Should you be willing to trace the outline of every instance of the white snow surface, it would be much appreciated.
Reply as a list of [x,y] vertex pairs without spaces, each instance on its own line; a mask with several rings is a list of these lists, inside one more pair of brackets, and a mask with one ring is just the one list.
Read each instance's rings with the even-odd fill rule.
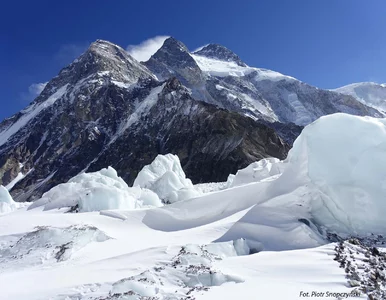
[[191,180],[187,178],[181,166],[180,160],[177,155],[169,154],[165,155],[158,155],[151,164],[144,167],[138,174],[133,185],[135,187],[147,188],[155,192],[161,200],[168,203],[172,203],[183,200],[200,196],[201,194],[199,189],[194,188]]
[[[328,231],[349,235],[383,234],[386,228],[385,213],[386,120],[336,114],[321,118],[305,128],[295,143],[286,160],[266,159],[252,164],[231,177],[227,184],[210,184],[195,187],[188,183],[177,158],[172,155],[161,156],[139,173],[134,190],[153,189],[163,196],[173,187],[179,191],[182,186],[199,190],[204,194],[160,207],[145,207],[134,204],[140,199],[110,167],[97,173],[82,174],[57,190],[48,192],[33,209],[19,208],[0,217],[0,279],[3,294],[9,299],[77,299],[81,300],[112,299],[185,299],[189,296],[200,299],[299,299],[300,293],[325,292],[319,299],[339,298],[326,293],[341,293],[341,298],[347,298],[352,289],[348,286],[345,272],[334,259],[334,244],[327,244],[324,233]],[[92,191],[91,198],[85,200],[83,213],[69,213],[56,203],[72,204],[73,194],[70,183],[79,184],[77,191]]]
[[190,54],[196,62],[200,69],[205,73],[211,76],[223,77],[230,76],[234,76],[238,77],[245,76],[253,72],[256,72],[255,80],[259,81],[264,80],[270,80],[274,81],[285,80],[295,80],[293,77],[287,76],[277,72],[271,70],[258,68],[240,66],[233,62],[224,61],[206,57],[195,54]]
[[364,104],[371,107],[375,108],[384,113],[386,112],[386,84],[380,84],[372,82],[361,82],[359,83],[355,83],[332,90],[339,93],[352,96]]
[[259,161],[253,163],[243,169],[238,171],[235,175],[231,174],[228,178],[227,187],[233,187],[248,184],[246,183],[257,182],[264,180],[268,180],[276,178],[275,174],[280,176],[284,169],[284,165],[279,159],[275,158],[266,158]]

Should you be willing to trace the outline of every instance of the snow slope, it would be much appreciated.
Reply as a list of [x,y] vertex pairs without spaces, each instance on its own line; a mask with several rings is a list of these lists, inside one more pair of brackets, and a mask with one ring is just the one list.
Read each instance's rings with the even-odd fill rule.
[[[54,204],[51,209],[33,204],[29,208],[21,207],[0,217],[0,279],[3,294],[8,299],[163,299],[294,299],[311,297],[323,299],[352,297],[357,291],[349,287],[345,269],[336,260],[336,244],[328,244],[328,234],[337,233],[342,237],[355,235],[359,237],[378,236],[384,233],[386,206],[383,200],[385,192],[386,120],[335,114],[320,119],[305,128],[285,161],[268,159],[252,164],[229,178],[228,185],[219,185],[215,188],[193,187],[205,194],[160,207],[146,208],[132,205],[115,207],[108,205],[117,199],[130,200],[128,194],[121,198],[113,190],[126,191],[130,190],[111,168],[94,173],[82,174],[68,182],[80,184],[80,190],[90,188],[92,192],[97,191],[86,212],[68,213],[68,209]],[[166,180],[162,180],[165,189],[171,189],[186,179],[175,156],[160,156],[139,174],[136,183],[150,188],[168,173]],[[61,192],[59,186],[51,201],[41,200],[45,206],[72,199],[74,194]],[[3,199],[9,202],[6,190]],[[131,189],[144,189],[138,186]]]
[[245,76],[253,72],[257,72],[256,80],[270,80],[277,81],[285,79],[290,80],[296,80],[295,78],[288,76],[282,74],[271,70],[238,65],[236,62],[228,61],[224,61],[203,56],[194,54],[190,54],[203,72],[209,75],[214,76],[222,77],[231,76]]
[[383,112],[386,112],[386,84],[379,84],[372,82],[362,82],[360,83],[355,83],[332,90],[339,93],[352,96],[364,104],[368,106],[373,107]]

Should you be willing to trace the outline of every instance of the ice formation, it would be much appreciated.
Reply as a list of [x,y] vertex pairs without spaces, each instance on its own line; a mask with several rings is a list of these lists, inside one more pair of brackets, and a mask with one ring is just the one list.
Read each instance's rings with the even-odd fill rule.
[[17,205],[13,200],[7,189],[4,186],[0,185],[0,214],[10,212],[16,209]]
[[181,166],[180,161],[177,155],[168,154],[166,155],[158,155],[151,164],[144,167],[139,173],[133,184],[134,187],[148,188],[156,193],[163,202],[167,203],[171,203],[196,197],[202,194],[196,189],[195,189],[190,179],[187,178]]
[[47,192],[38,200],[31,205],[30,209],[44,205],[44,210],[66,207],[77,207],[80,212],[96,211],[114,209],[120,209],[125,210],[153,206],[162,206],[161,201],[155,193],[147,189],[143,189],[138,187],[130,188],[111,166],[98,172],[88,173],[83,173],[76,176],[71,179],[66,183],[58,185]]
[[385,215],[386,211],[386,202],[384,198],[386,191],[386,119],[377,119],[369,117],[359,117],[340,113],[321,118],[305,128],[295,143],[288,156],[286,169],[278,180],[276,186],[290,187],[289,183],[298,185],[311,183],[318,191],[318,195],[313,199],[309,199],[311,213],[317,222],[333,230],[359,234],[374,233],[384,233],[386,229]]

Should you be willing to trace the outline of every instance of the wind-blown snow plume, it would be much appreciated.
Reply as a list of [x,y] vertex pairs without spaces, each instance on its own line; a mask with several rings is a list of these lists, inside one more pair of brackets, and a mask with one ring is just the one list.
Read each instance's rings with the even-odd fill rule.
[[131,45],[127,46],[127,52],[138,61],[146,61],[162,46],[164,42],[169,36],[156,36],[154,37],[146,40],[137,45]]

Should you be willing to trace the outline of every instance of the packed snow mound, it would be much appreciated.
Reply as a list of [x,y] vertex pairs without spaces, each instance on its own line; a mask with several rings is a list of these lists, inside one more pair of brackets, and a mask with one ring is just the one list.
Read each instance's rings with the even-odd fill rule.
[[236,175],[231,174],[228,178],[227,187],[232,187],[239,186],[250,183],[254,182],[258,182],[264,180],[268,180],[269,178],[274,179],[282,173],[284,168],[284,164],[279,159],[275,158],[266,158],[256,162],[252,163],[244,169],[237,171]]
[[11,212],[15,210],[17,205],[16,204],[13,200],[7,189],[4,186],[0,185],[0,214],[7,213]]
[[162,203],[157,195],[153,192],[147,189],[143,189],[138,187],[130,188],[121,177],[119,177],[115,169],[108,167],[97,172],[89,173],[83,173],[76,176],[71,179],[66,183],[57,185],[42,196],[42,198],[33,203],[29,208],[30,209],[44,205],[44,210],[48,210],[66,207],[75,207],[78,211],[82,212],[106,210],[117,209],[127,210],[146,207],[162,206]]
[[187,178],[181,166],[180,161],[177,155],[169,154],[165,155],[158,155],[151,164],[146,166],[139,172],[137,177],[134,182],[133,186],[136,187],[146,188],[151,190],[157,194],[160,199],[166,203],[172,203],[196,197],[201,195],[200,191],[194,187],[190,179]]

